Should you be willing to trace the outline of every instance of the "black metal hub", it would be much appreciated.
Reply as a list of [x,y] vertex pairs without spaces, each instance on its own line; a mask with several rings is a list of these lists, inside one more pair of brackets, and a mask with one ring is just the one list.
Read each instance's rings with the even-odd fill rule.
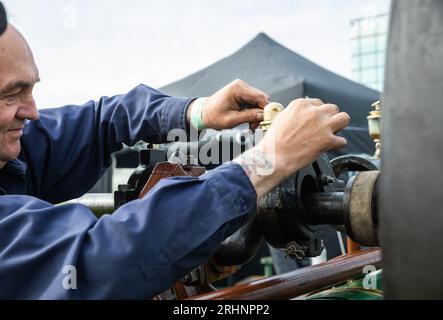
[[[322,155],[318,160],[302,169],[281,183],[259,201],[258,208],[258,215],[261,228],[267,241],[275,248],[283,248],[289,256],[299,258],[319,256],[323,248],[318,225],[327,223],[334,224],[343,224],[342,217],[342,210],[319,211],[312,203],[318,203],[313,197],[317,197],[335,195],[336,202],[340,208],[344,186],[343,182],[336,179],[330,163],[326,155]],[[327,212],[323,216],[319,216],[318,212]]]

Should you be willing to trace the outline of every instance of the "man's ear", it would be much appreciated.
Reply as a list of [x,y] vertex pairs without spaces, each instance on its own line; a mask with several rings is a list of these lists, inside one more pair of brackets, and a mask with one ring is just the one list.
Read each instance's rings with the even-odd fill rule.
[[7,23],[6,12],[4,7],[2,3],[0,1],[0,34],[1,36],[6,29],[7,25]]

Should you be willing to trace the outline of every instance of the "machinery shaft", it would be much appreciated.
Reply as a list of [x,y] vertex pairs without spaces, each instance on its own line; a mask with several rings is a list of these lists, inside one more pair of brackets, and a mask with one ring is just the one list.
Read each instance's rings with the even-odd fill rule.
[[350,179],[344,192],[317,192],[306,195],[306,199],[304,199],[304,205],[307,212],[307,219],[309,223],[316,225],[324,224],[335,225],[344,225],[349,236],[355,241],[364,246],[378,246],[378,240],[377,232],[378,224],[377,199],[377,180],[379,175],[379,171],[366,171],[358,174]]
[[308,219],[310,223],[317,225],[321,224],[340,225],[344,225],[344,192],[326,192],[322,193],[313,193],[307,196],[305,205],[309,213]]

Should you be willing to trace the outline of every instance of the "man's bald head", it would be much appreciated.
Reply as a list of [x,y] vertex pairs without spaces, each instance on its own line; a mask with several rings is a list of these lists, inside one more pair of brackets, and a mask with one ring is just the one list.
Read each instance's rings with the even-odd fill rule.
[[39,81],[39,76],[32,52],[24,37],[22,35],[15,27],[8,23],[7,29],[0,38],[0,97],[8,93],[11,86],[16,82],[20,82],[22,85],[27,83],[32,86]]
[[17,158],[20,151],[20,140],[26,120],[33,120],[38,119],[38,114],[32,94],[35,83],[39,81],[39,74],[31,51],[25,39],[16,28],[9,24],[5,32],[0,37],[0,170],[7,162]]

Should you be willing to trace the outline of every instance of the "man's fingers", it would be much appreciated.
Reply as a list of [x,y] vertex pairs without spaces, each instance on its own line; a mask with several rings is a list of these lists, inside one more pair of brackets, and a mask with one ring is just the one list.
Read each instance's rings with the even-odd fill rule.
[[322,101],[322,100],[314,98],[299,98],[292,101],[291,102],[288,106],[289,109],[296,108],[306,108],[311,106],[318,107],[324,104]]
[[318,110],[320,110],[331,116],[332,116],[339,113],[339,109],[337,105],[333,104],[324,104],[320,106],[319,105]]
[[332,149],[339,149],[345,147],[347,144],[347,140],[345,138],[337,136],[334,136],[333,146]]
[[260,122],[255,122],[257,123],[252,123],[250,124],[250,128],[254,133],[256,129],[260,126]]
[[246,82],[241,80],[241,84],[247,88],[248,88],[254,91],[259,94],[263,94],[266,98],[268,101],[269,103],[270,96],[265,93],[262,91],[256,88],[251,86],[247,83]]
[[269,96],[263,92],[255,88],[251,87],[243,81],[239,80],[235,86],[234,99],[241,105],[248,107],[252,107],[259,108],[263,109],[269,102]]
[[324,104],[323,101],[317,98],[306,98],[310,104],[316,106],[320,106]]
[[330,118],[330,124],[331,128],[334,133],[339,131],[343,129],[349,124],[350,120],[350,118],[348,114],[344,112],[341,112],[334,115]]
[[243,123],[258,123],[262,121],[263,121],[263,110],[261,109],[256,108],[254,109],[246,109],[242,110],[239,112],[231,113],[228,120],[231,127],[232,126],[233,127]]

